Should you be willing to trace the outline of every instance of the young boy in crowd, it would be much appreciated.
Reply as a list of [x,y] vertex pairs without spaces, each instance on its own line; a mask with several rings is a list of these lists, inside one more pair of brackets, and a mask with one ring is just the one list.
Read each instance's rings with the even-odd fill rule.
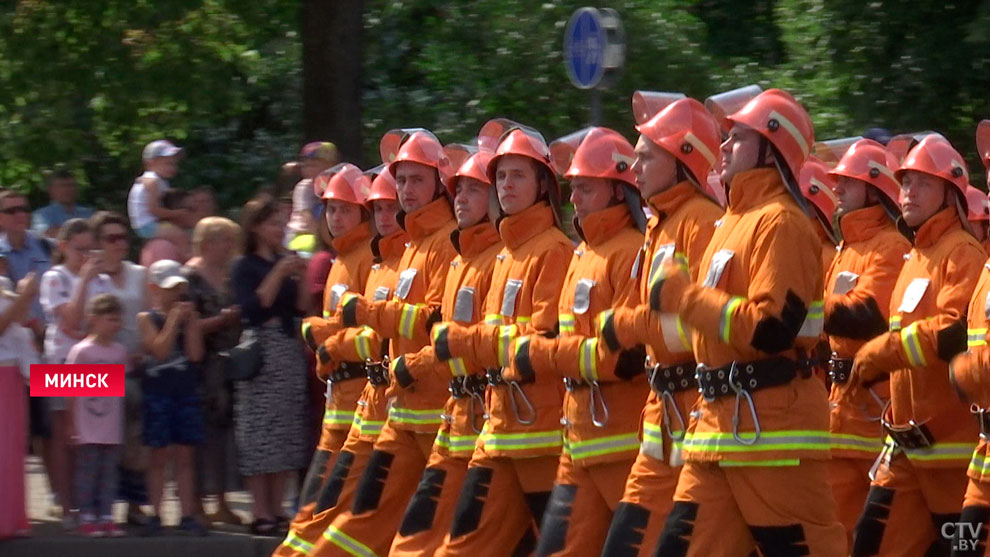
[[[118,484],[118,466],[123,435],[123,397],[85,397],[71,399],[72,441],[75,445],[74,504],[80,511],[79,533],[87,537],[124,536],[124,531],[113,521],[112,508]],[[66,364],[107,365],[127,362],[127,350],[114,338],[122,325],[122,304],[111,294],[99,294],[90,301],[88,311],[89,335],[73,346],[67,357]]]
[[182,218],[185,209],[168,209],[163,205],[162,196],[170,187],[169,181],[177,174],[179,161],[183,150],[166,140],[156,140],[145,146],[142,156],[145,171],[141,176],[137,177],[129,192],[127,202],[128,216],[132,227],[140,238],[149,239],[156,235],[159,222],[165,219]]
[[137,314],[142,347],[148,355],[142,386],[143,396],[143,442],[152,450],[147,475],[149,496],[155,510],[144,535],[159,535],[162,529],[160,517],[166,464],[172,460],[182,514],[179,531],[194,535],[206,535],[206,528],[193,517],[197,508],[193,473],[194,447],[204,441],[204,426],[200,397],[197,391],[199,366],[204,357],[204,347],[200,319],[193,303],[187,299],[188,280],[181,273],[181,264],[172,260],[160,260],[149,267],[149,289],[153,305],[149,311]]

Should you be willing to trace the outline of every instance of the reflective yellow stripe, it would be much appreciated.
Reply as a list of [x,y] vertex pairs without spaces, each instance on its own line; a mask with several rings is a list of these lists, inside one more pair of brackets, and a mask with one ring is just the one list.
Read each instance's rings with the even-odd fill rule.
[[504,325],[499,327],[498,346],[498,351],[499,365],[502,367],[509,367],[511,360],[511,355],[509,352],[512,340],[517,336],[517,329],[515,325]]
[[611,454],[633,451],[637,450],[640,445],[637,433],[624,433],[605,437],[597,438],[574,442],[564,439],[564,451],[575,461]]
[[734,312],[745,300],[745,298],[739,297],[732,297],[725,305],[722,311],[719,328],[721,340],[725,343],[730,343],[731,323],[731,318]]
[[639,451],[658,460],[663,460],[663,441],[662,428],[659,424],[655,424],[645,421],[642,423],[643,429],[643,438]]
[[394,405],[389,409],[389,420],[396,423],[401,423],[419,425],[426,425],[435,424],[439,425],[442,421],[441,416],[444,409],[434,409],[418,410],[398,407]]
[[466,369],[466,365],[461,357],[457,357],[451,359],[447,361],[448,366],[451,370],[451,374],[456,377],[464,376],[467,374]]
[[503,317],[499,314],[489,314],[485,316],[483,322],[487,325],[499,325],[503,324]]
[[329,311],[325,309],[324,309],[322,313],[322,317],[325,319],[331,318],[330,317],[331,315]]
[[493,433],[489,432],[487,422],[479,440],[486,445],[486,449],[504,451],[521,451],[525,450],[562,447],[563,443],[562,430],[557,430],[527,433]]
[[[301,327],[301,336],[304,338],[304,340],[311,328],[311,323],[308,321],[303,321]],[[291,530],[290,533],[291,535]]]
[[[955,461],[962,460],[971,460],[974,443],[935,443],[931,447],[920,449],[910,449],[903,447],[897,446],[896,449],[902,451],[909,460],[929,462],[943,460]],[[893,440],[888,436],[884,442],[888,445],[893,446]]]
[[974,449],[968,468],[972,471],[984,476],[990,475],[990,459],[988,459],[986,455],[982,454],[979,445],[975,451]]
[[691,347],[688,334],[689,329],[684,326],[682,321],[677,314],[665,313],[661,313],[659,317],[660,319],[661,331],[665,346],[669,352],[675,354],[683,352],[690,351]]
[[968,335],[967,344],[968,348],[978,347],[987,345],[986,337],[987,333],[987,328],[972,328],[968,330]]
[[372,549],[355,539],[347,535],[336,527],[331,525],[324,531],[323,536],[329,542],[351,555],[357,557],[378,557]]
[[308,555],[314,549],[314,544],[307,541],[299,536],[294,530],[290,530],[281,545],[288,547],[301,553],[304,555]]
[[917,331],[918,322],[914,322],[901,330],[901,339],[902,345],[910,365],[914,367],[922,367],[927,365]]
[[776,460],[746,461],[722,460],[718,462],[719,466],[724,467],[746,467],[769,466],[797,466],[801,463],[799,459],[778,459]]
[[[784,430],[782,431],[765,431],[753,445],[745,445],[739,442],[734,438],[732,433],[718,432],[688,433],[684,443],[685,451],[698,451],[722,453],[756,453],[774,451],[813,450],[830,450],[830,434],[826,431],[804,430]],[[751,440],[756,435],[752,432],[743,432],[738,435],[744,439]]]
[[530,323],[532,319],[531,316],[520,316],[516,318],[515,322],[520,325],[524,325]]
[[357,429],[359,435],[366,436],[376,436],[380,434],[385,423],[385,421],[371,420],[364,420],[360,414],[356,413],[352,425],[352,429]]
[[560,334],[573,334],[575,331],[575,327],[576,323],[575,316],[571,314],[559,314],[559,330]]
[[439,430],[435,441],[435,445],[445,449],[452,453],[458,453],[473,452],[476,445],[478,435],[450,435],[448,431]]
[[582,343],[579,355],[579,370],[583,377],[588,381],[598,381],[599,377],[597,369],[597,348],[598,340],[595,336],[591,338],[586,338]]
[[881,437],[873,437],[861,436],[852,434],[838,433],[833,432],[831,435],[830,445],[833,450],[844,450],[857,451],[875,455],[882,449],[883,441]]
[[892,315],[889,319],[889,331],[897,331],[901,330],[902,318],[900,315]]
[[372,359],[372,353],[370,341],[370,336],[374,334],[374,331],[368,327],[365,327],[355,338],[355,346],[357,354],[362,361]]
[[400,316],[399,331],[401,336],[407,339],[412,339],[414,334],[414,329],[419,308],[424,307],[423,303],[414,305],[409,304],[405,304],[402,308]]
[[329,408],[325,408],[325,411],[323,419],[323,426],[332,425],[341,425],[346,424],[348,425],[352,423],[355,415],[354,411],[348,411]]
[[804,322],[798,333],[798,337],[815,338],[822,336],[824,321],[824,302],[821,300],[815,300],[811,305],[809,309]]

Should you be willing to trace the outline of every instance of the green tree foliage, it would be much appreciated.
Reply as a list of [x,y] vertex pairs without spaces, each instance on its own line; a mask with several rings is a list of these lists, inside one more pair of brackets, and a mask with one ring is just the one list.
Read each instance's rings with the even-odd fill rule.
[[[272,179],[279,164],[292,156],[301,139],[299,3],[288,0],[161,0],[23,0],[0,7],[0,183],[29,190],[38,188],[40,169],[61,160],[75,164],[95,201],[120,205],[127,187],[140,169],[140,148],[147,141],[164,135],[188,148],[179,185],[214,184],[224,203],[236,203]],[[990,1],[933,3],[914,0],[624,0],[597,4],[614,8],[622,15],[627,35],[627,66],[620,80],[602,93],[603,123],[635,138],[628,100],[635,89],[679,91],[698,98],[750,83],[790,89],[811,111],[819,140],[859,134],[870,126],[886,126],[897,132],[933,129],[945,133],[967,156],[977,184],[981,168],[973,150],[974,124],[990,114],[988,103]],[[444,141],[468,141],[489,117],[506,116],[534,126],[551,139],[589,124],[588,94],[569,85],[562,63],[562,35],[569,14],[588,1],[566,0],[541,3],[519,0],[367,0],[365,4],[363,101],[364,165],[376,163],[379,134],[392,127],[421,126],[433,128]]]

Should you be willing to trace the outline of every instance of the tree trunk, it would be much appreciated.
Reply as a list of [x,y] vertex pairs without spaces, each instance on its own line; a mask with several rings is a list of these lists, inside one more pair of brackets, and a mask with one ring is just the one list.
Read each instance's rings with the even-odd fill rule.
[[343,160],[363,166],[362,127],[360,99],[361,91],[363,50],[362,46],[363,24],[363,0],[303,0],[301,7],[303,90],[303,129],[305,141],[325,140],[335,142]]

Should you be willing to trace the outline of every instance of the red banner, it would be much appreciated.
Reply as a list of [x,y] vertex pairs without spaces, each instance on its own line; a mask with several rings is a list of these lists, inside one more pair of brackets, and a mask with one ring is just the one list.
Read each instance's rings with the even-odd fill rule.
[[32,364],[30,368],[30,397],[124,397],[125,365],[119,364],[90,365],[74,364],[50,365],[46,364]]

